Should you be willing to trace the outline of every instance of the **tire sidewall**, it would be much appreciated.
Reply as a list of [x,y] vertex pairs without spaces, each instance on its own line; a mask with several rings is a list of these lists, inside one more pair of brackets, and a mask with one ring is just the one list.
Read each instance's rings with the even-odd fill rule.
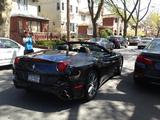
[[[94,97],[95,99],[95,95],[96,96],[99,84],[98,81],[98,76],[96,71],[92,70],[89,72],[88,71],[87,77],[85,78],[87,78],[86,82],[85,93],[85,100],[89,101],[93,99]],[[96,82],[97,86],[95,94],[93,96],[89,96],[89,93],[88,92],[91,81],[90,82],[89,78],[91,74],[94,74],[95,75],[97,79]]]

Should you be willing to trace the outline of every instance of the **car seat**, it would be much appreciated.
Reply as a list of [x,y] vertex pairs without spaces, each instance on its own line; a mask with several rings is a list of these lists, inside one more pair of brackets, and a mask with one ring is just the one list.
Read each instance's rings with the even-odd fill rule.
[[88,53],[90,53],[90,49],[86,47],[80,47],[79,52]]

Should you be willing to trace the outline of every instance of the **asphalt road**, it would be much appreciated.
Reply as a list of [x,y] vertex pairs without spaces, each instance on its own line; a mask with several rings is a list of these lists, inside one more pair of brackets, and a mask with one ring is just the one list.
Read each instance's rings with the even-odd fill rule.
[[128,46],[130,48],[125,49],[114,50],[123,54],[124,58],[124,62],[123,71],[121,76],[117,76],[113,78],[104,84],[100,89],[95,99],[89,102],[75,101],[62,102],[55,97],[49,94],[39,93],[28,93],[23,90],[18,90],[14,88],[12,81],[12,72],[10,68],[6,67],[0,68],[0,120],[160,120],[160,87],[156,86],[147,86],[139,87],[134,85],[132,76],[133,72],[135,59],[137,55],[140,51],[134,47]]

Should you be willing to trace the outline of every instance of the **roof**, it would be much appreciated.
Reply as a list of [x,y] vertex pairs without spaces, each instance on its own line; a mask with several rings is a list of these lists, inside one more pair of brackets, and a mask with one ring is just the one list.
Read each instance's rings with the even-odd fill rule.
[[31,15],[21,14],[12,14],[11,17],[24,17],[37,19],[44,20],[49,20],[49,19],[44,17]]

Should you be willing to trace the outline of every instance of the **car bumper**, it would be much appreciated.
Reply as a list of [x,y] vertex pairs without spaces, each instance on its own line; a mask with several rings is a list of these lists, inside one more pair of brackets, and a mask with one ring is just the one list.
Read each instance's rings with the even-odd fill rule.
[[134,73],[134,79],[137,79],[135,80],[140,81],[144,83],[155,84],[160,85],[160,72],[154,71],[148,71],[144,69],[139,68],[135,68]]
[[55,95],[59,98],[63,100],[79,99],[80,98],[84,97],[84,84],[79,82],[74,83],[70,83],[65,81],[60,81],[62,80],[52,82],[51,84],[47,84],[43,82],[41,82],[37,83],[22,79],[18,79],[17,77],[14,77],[13,81],[14,85],[16,88],[25,89],[29,89],[33,90],[42,91],[54,94]]

